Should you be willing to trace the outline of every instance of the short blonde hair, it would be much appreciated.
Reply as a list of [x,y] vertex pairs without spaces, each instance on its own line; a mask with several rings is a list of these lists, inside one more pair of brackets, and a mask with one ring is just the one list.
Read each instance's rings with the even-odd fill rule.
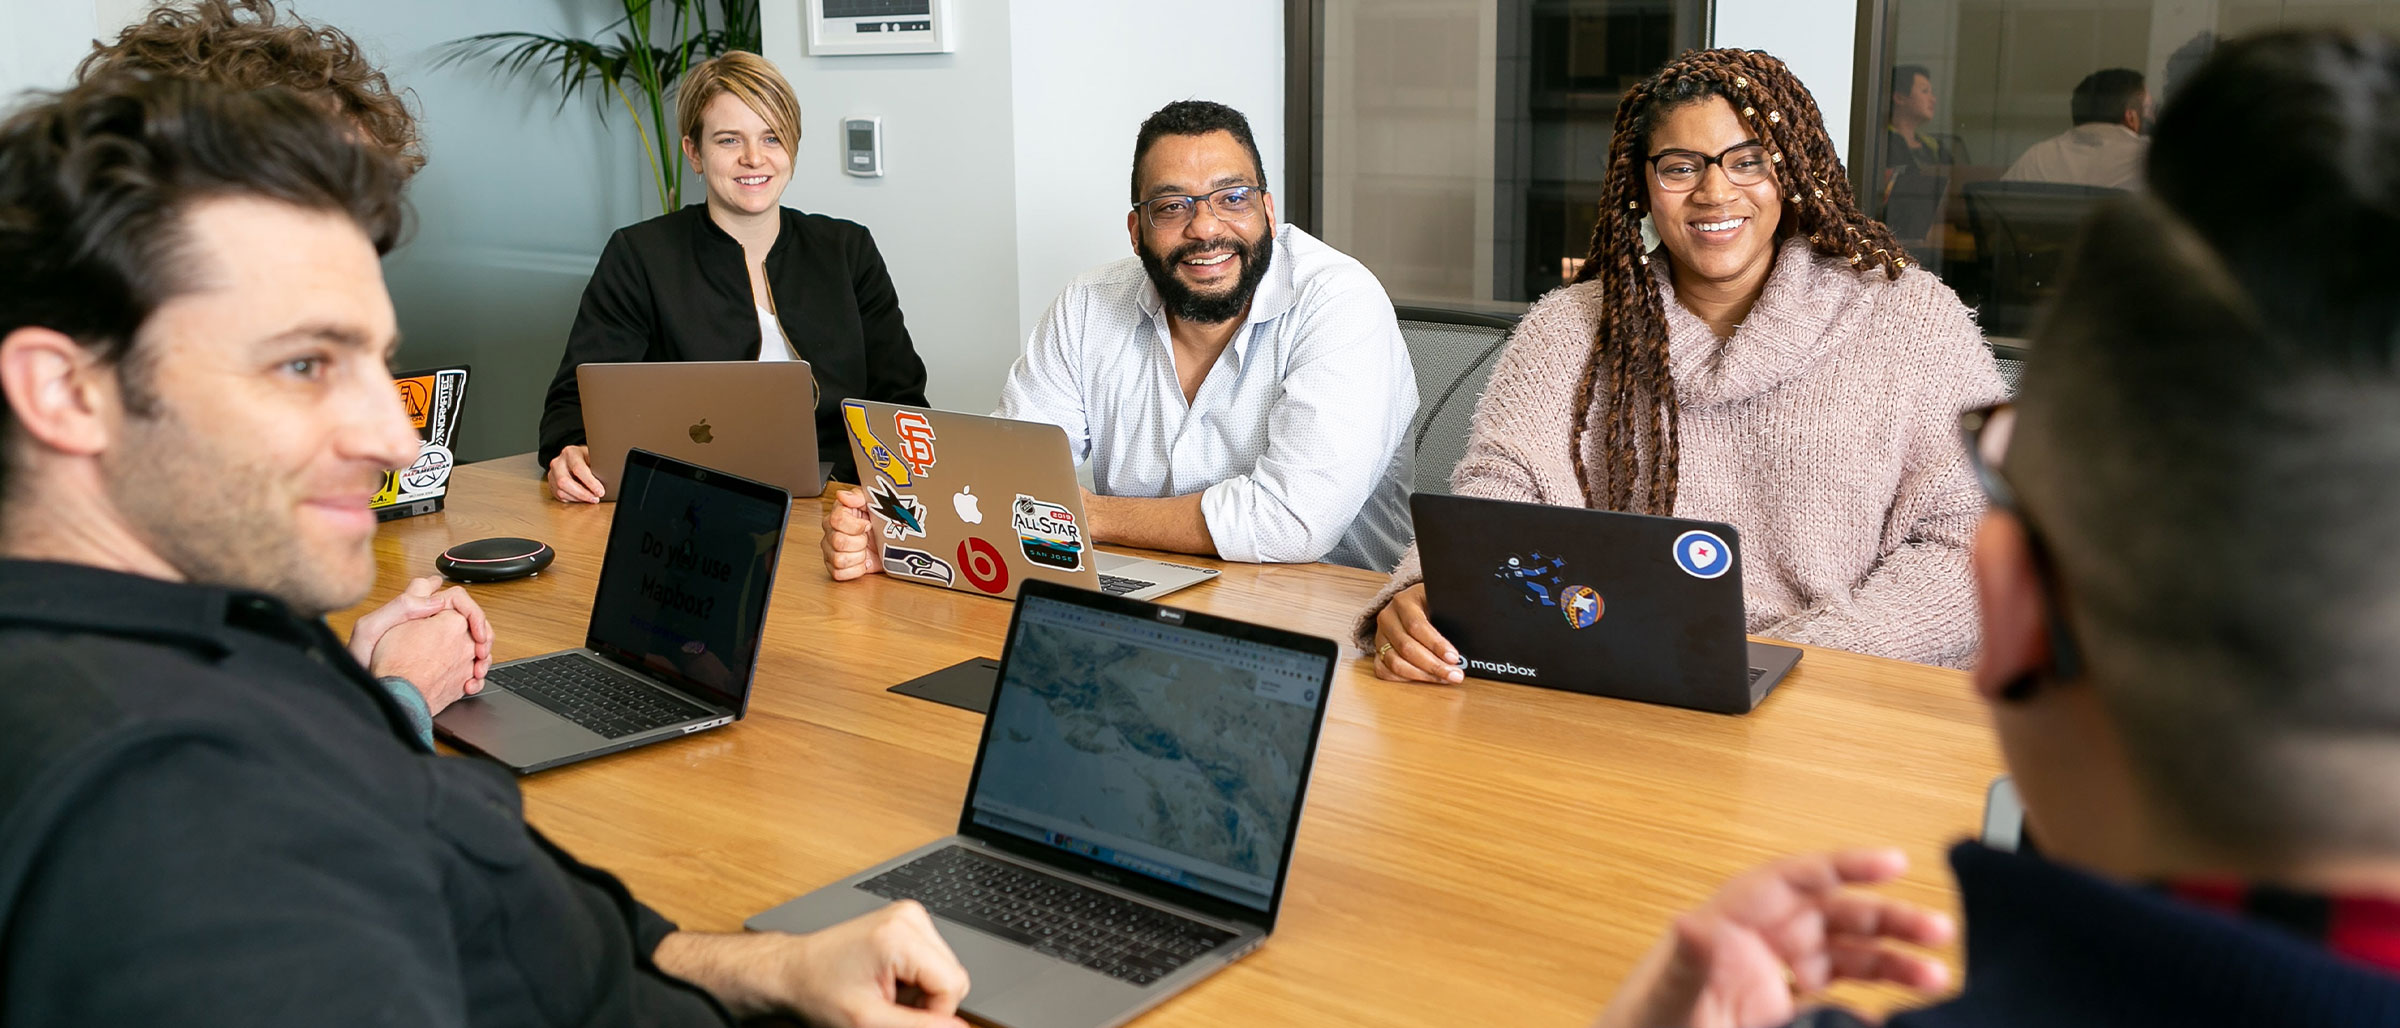
[[733,94],[753,110],[774,131],[788,153],[792,151],[800,138],[800,111],[792,87],[775,66],[761,55],[744,51],[731,51],[690,68],[679,87],[677,114],[682,138],[698,145],[702,128],[703,110],[720,95]]

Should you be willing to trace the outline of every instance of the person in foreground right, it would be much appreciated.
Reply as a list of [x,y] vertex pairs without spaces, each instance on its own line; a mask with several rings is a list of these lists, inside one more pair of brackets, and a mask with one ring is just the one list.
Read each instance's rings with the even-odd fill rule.
[[[2400,602],[2400,551],[2376,539],[2400,500],[2400,306],[2380,261],[2400,221],[2400,40],[2328,30],[2260,36],[2229,45],[2200,70],[2160,119],[2144,196],[2113,200],[2094,217],[2034,351],[2018,402],[1961,419],[1992,502],[1974,546],[1985,643],[1976,677],[2044,857],[2005,853],[1967,842],[1953,850],[1968,935],[1965,989],[1949,1001],[1892,1017],[1893,1028],[1981,1025],[2388,1025],[2400,1023],[2400,689],[2400,639],[2389,614]],[[1897,876],[1905,863],[1895,852],[1857,851],[1789,860],[1743,876],[1674,924],[1598,1021],[1604,1028],[1855,1024],[1833,1009],[1793,1022],[1802,995],[1842,977],[1942,988],[1943,965],[1892,943],[1942,944],[1948,919],[1842,888]],[[2307,247],[2284,245],[2294,224],[2313,226]]]

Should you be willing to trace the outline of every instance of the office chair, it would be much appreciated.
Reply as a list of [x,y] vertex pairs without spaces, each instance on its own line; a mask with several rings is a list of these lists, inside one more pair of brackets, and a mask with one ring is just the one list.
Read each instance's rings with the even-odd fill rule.
[[1990,181],[1965,185],[1963,192],[1969,222],[1977,243],[1978,258],[1987,284],[1979,318],[1986,336],[2021,338],[2029,334],[2039,308],[2055,288],[2062,264],[2089,213],[2105,198],[2122,194],[2120,190],[2069,184],[2010,181]]
[[1415,459],[1414,491],[1448,494],[1450,474],[1464,454],[1473,408],[1498,354],[1516,324],[1517,316],[1431,307],[1395,305],[1395,312],[1414,367],[1420,402],[1409,436]]

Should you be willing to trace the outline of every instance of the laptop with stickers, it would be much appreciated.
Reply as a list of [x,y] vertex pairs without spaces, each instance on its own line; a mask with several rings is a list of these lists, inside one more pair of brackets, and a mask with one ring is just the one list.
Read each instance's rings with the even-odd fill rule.
[[1746,641],[1738,534],[1730,524],[1446,495],[1416,494],[1411,500],[1431,622],[1456,648],[1472,676],[1737,715],[1752,710],[1796,664],[1802,653],[1797,647]]
[[1276,927],[1339,650],[1332,640],[1040,582],[1026,584],[1011,617],[997,688],[954,833],[750,918],[750,929],[807,932],[837,924],[902,898],[922,903],[973,982],[960,1012],[978,1023],[1016,1028],[1105,1028],[1123,1023],[1258,948]]
[[1038,578],[1135,599],[1152,599],[1218,576],[1214,569],[1093,550],[1083,531],[1082,495],[1064,431],[1054,425],[853,399],[843,401],[844,422],[874,525],[870,539],[888,575],[919,583],[1013,599],[1024,580]]

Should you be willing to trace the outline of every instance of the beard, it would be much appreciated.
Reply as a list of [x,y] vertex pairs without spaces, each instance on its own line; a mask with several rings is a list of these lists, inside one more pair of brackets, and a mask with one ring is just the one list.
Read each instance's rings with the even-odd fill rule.
[[[1275,226],[1269,221],[1255,240],[1231,236],[1215,240],[1186,242],[1161,258],[1145,241],[1135,250],[1168,312],[1179,320],[1198,324],[1219,325],[1244,314],[1272,259],[1272,249]],[[1185,260],[1227,251],[1240,261],[1242,270],[1236,281],[1220,292],[1208,293],[1193,289],[1175,273]]]

